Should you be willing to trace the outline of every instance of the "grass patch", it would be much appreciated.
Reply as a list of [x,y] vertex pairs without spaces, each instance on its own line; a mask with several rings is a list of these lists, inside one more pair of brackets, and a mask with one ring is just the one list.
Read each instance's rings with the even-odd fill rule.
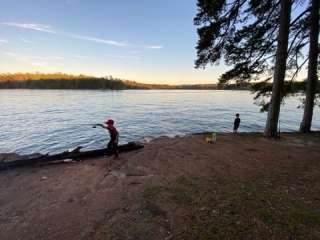
[[129,239],[136,240],[147,240],[154,239],[155,226],[152,225],[149,218],[141,219],[131,218],[133,219],[125,219],[115,223],[111,225],[111,226],[108,230],[108,237],[105,239],[120,240],[125,240]]
[[273,188],[262,180],[258,180],[247,182],[234,182],[228,181],[218,185],[210,180],[185,177],[179,177],[174,183],[167,187],[153,187],[145,190],[143,196],[150,201],[173,206],[180,211],[174,218],[181,218],[180,222],[184,222],[185,226],[175,226],[175,235],[174,239],[201,239],[205,240],[218,239],[320,239],[320,213],[319,209],[314,209],[302,202],[289,196],[286,192]]
[[[229,234],[232,233],[232,239],[245,239],[246,236],[253,236],[260,239],[280,238],[281,239],[320,239],[320,214],[303,203],[289,197],[286,193],[277,191],[268,187],[260,182],[250,182],[226,187],[221,194],[219,201],[218,207],[216,211],[219,213],[216,217],[208,216],[206,224],[208,224],[210,228],[202,228],[203,224],[194,223],[193,228],[193,232],[194,236],[202,235],[207,236],[202,239],[225,239],[230,237]],[[214,231],[214,236],[211,235]]]
[[178,178],[177,178],[176,182],[170,187],[166,189],[167,193],[169,193],[169,198],[174,202],[177,204],[182,205],[189,205],[193,204],[194,198],[192,197],[200,193],[196,186],[197,179],[193,178],[189,178],[182,176]]
[[151,186],[153,187],[148,187],[145,189],[144,190],[142,196],[145,201],[151,201],[157,199],[162,192],[163,192],[164,188],[160,186]]
[[167,226],[158,226],[159,219],[162,219],[166,217],[166,212],[162,210],[158,203],[156,202],[161,196],[164,190],[164,188],[160,186],[154,186],[145,188],[142,194],[142,200],[137,207],[136,207],[130,211],[132,212],[121,215],[117,215],[118,219],[114,219],[113,222],[108,230],[107,239],[120,240],[130,239],[135,240],[145,240],[156,239],[158,236],[160,230],[161,233],[165,233],[168,231],[164,228]]

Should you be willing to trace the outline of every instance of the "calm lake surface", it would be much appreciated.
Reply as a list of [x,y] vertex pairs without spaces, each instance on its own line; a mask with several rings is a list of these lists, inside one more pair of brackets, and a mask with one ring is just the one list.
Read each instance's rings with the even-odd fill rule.
[[[255,131],[263,131],[267,113],[260,113],[259,107],[253,104],[253,95],[246,91],[194,90],[128,90],[124,91],[64,90],[0,90],[0,152],[15,152],[24,154],[37,152],[48,153],[63,151],[80,145],[90,149],[104,147],[109,138],[105,130],[98,128],[94,129],[91,125],[95,123],[100,123],[111,116],[116,122],[116,126],[120,132],[120,142],[123,143],[134,140],[146,140],[165,135],[171,136],[208,131],[228,132],[232,131],[234,116],[236,112],[240,112],[241,122],[240,131],[246,132]],[[300,104],[300,99],[296,97],[287,99],[280,115],[281,131],[296,131],[299,127],[303,110],[296,107]],[[313,128],[315,130],[320,130],[320,111],[318,106],[315,110]]]

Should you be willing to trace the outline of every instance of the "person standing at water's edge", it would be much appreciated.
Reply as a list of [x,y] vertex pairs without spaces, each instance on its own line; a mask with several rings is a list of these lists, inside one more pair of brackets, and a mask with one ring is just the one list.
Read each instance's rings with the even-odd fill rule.
[[109,119],[103,124],[98,124],[93,127],[100,126],[108,130],[110,135],[110,140],[107,145],[108,151],[109,149],[111,153],[114,154],[115,158],[118,158],[119,155],[118,150],[118,144],[119,134],[117,130],[114,125],[114,120],[110,119]]
[[235,133],[239,132],[238,131],[238,129],[240,125],[241,119],[240,120],[240,115],[238,112],[236,115],[236,119],[235,117],[233,131]]

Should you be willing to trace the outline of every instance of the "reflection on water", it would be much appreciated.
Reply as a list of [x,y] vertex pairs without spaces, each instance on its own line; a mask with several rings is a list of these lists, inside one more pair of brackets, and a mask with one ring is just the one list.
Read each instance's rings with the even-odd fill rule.
[[[184,90],[139,90],[117,91],[51,90],[0,90],[0,152],[11,152],[26,153],[39,152],[44,153],[61,151],[81,145],[88,148],[98,148],[104,146],[107,140],[106,132],[102,129],[92,129],[91,124],[101,122],[110,117],[114,118],[119,129],[122,142],[164,135],[172,136],[205,131],[231,132],[235,112],[241,113],[241,124],[240,131],[263,131],[266,117],[266,113],[259,113],[259,107],[253,104],[252,95],[247,91]],[[297,108],[300,102],[298,98],[290,98],[282,108],[280,119],[282,131],[294,131],[298,129],[302,114],[302,110]],[[313,125],[315,130],[320,130],[320,112],[318,107],[314,115],[315,120]]]

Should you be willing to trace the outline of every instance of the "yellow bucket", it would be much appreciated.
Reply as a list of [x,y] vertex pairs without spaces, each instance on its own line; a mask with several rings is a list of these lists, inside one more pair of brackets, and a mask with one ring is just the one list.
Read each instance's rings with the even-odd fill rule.
[[217,139],[217,135],[214,131],[213,133],[207,134],[205,139],[207,143],[215,143]]

